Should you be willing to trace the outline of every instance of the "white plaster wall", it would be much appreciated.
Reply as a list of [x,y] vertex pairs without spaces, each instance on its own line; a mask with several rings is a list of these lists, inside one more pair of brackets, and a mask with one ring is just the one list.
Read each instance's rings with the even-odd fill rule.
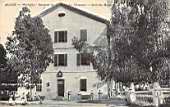
[[[42,17],[44,25],[50,30],[50,34],[53,42],[54,54],[67,54],[67,66],[65,67],[54,67],[53,63],[47,68],[46,72],[42,74],[43,87],[42,90],[42,95],[46,96],[47,99],[52,99],[56,98],[57,94],[57,79],[56,75],[59,70],[63,72],[63,77],[65,81],[65,96],[67,96],[67,91],[72,91],[72,95],[76,95],[79,91],[80,85],[80,78],[87,78],[87,92],[91,92],[92,89],[94,91],[93,92],[97,94],[97,88],[93,86],[99,82],[97,75],[92,66],[92,64],[89,66],[77,66],[77,55],[78,51],[72,47],[72,38],[75,36],[79,38],[80,36],[80,29],[87,29],[87,42],[92,45],[94,45],[94,43],[98,38],[102,36],[106,36],[106,24],[97,21],[71,11],[66,9],[62,7],[58,7],[57,9],[43,17]],[[62,30],[67,30],[67,43],[54,43],[54,33],[55,31],[59,31]],[[59,11],[63,11],[65,12],[65,16],[61,18],[62,17],[58,17],[58,12],[61,12]],[[50,82],[50,86],[46,87],[46,82]]]
[[[81,15],[66,9],[62,7],[58,7],[57,9],[43,17],[42,18],[45,25],[50,31],[50,33],[53,43],[54,50],[54,54],[60,53],[64,53],[68,54],[68,58],[67,67],[57,67],[52,71],[49,72],[55,72],[59,70],[75,72],[73,71],[92,71],[93,69],[92,65],[90,66],[77,66],[76,54],[79,53],[73,47],[72,42],[72,38],[75,36],[79,38],[80,36],[80,29],[87,29],[87,42],[92,45],[95,45],[93,44],[98,37],[107,35],[106,34],[106,24],[105,24],[89,18],[85,16]],[[67,30],[67,43],[54,43],[54,32],[61,30]],[[60,11],[64,11],[66,15],[63,17],[58,17],[58,12],[62,12]]]
[[[47,72],[42,75],[43,81],[42,95],[45,96],[46,96],[47,99],[55,99],[57,96],[57,79],[61,79],[61,78],[65,80],[65,86],[64,86],[65,88],[64,93],[65,91],[65,96],[67,96],[69,90],[70,92],[71,90],[71,96],[74,97],[72,96],[77,96],[80,91],[80,79],[84,78],[87,79],[87,93],[91,93],[91,90],[93,90],[94,94],[97,95],[97,88],[96,86],[99,81],[97,77],[97,76],[96,72],[79,72],[75,73],[71,72],[65,72],[63,73],[63,77],[59,78],[55,75],[57,75],[57,73],[51,72]],[[51,83],[50,84],[50,85],[48,88],[46,85],[47,82]]]
[[[106,24],[102,23],[79,14],[69,10],[62,7],[58,7],[57,9],[43,17],[42,18],[45,25],[49,28],[51,36],[52,36],[52,40],[54,41],[54,31],[64,30],[68,30],[68,40],[70,40],[66,43],[60,43],[54,44],[54,48],[61,48],[66,47],[64,48],[72,47],[71,43],[71,39],[75,36],[79,37],[80,35],[80,29],[87,29],[88,37],[88,43],[93,44],[93,43],[97,38],[98,36],[103,35],[103,31],[105,30],[106,26]],[[60,12],[63,11],[65,12],[65,16],[63,17],[58,17],[58,13]]]
[[[57,86],[56,82],[57,84],[56,74],[52,73],[43,73],[42,76],[42,91],[41,95],[44,96],[45,96],[46,99],[52,99],[56,98],[57,94]],[[50,85],[48,88],[46,85],[49,81]]]

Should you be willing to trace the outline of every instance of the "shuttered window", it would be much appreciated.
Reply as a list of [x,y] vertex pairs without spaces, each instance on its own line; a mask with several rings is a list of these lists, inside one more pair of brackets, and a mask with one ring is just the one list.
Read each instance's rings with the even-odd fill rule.
[[54,66],[67,66],[67,54],[55,54],[54,59]]
[[85,79],[80,79],[80,91],[87,91],[87,80]]
[[55,43],[60,42],[67,42],[67,31],[57,31],[55,32],[54,33],[54,41]]
[[40,91],[38,92],[42,91],[42,80],[40,79],[36,85],[36,91]]
[[54,55],[54,66],[57,66],[58,64],[58,55],[56,55],[58,54]]
[[80,58],[80,54],[77,54],[77,65],[79,66],[81,63]]
[[83,65],[90,65],[90,54],[86,53],[81,53],[77,54],[77,64],[78,66]]
[[83,41],[87,41],[87,30],[86,29],[82,29],[81,31],[80,29],[80,39]]

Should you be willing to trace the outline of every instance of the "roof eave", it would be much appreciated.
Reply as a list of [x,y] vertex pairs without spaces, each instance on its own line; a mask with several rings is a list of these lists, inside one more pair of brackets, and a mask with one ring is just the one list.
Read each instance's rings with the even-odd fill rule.
[[87,17],[92,19],[95,20],[96,20],[105,24],[109,25],[110,24],[109,20],[105,19],[93,14],[87,12],[79,9],[63,3],[59,3],[54,6],[50,8],[49,8],[38,15],[37,17],[41,17],[41,18],[45,16],[49,13],[53,11],[59,6],[63,6],[63,7],[76,12],[76,13],[87,16]]

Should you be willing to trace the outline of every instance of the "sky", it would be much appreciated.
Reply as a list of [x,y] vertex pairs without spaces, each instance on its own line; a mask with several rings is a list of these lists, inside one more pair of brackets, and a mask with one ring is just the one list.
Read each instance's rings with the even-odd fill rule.
[[62,2],[81,9],[89,12],[102,17],[109,20],[110,18],[110,7],[105,5],[109,0],[0,0],[0,43],[4,45],[5,45],[6,39],[8,35],[9,37],[14,29],[15,21],[15,20],[19,13],[19,12],[22,8],[23,7],[27,6],[31,11],[31,15],[34,16],[38,15],[39,14],[43,11],[58,3]]

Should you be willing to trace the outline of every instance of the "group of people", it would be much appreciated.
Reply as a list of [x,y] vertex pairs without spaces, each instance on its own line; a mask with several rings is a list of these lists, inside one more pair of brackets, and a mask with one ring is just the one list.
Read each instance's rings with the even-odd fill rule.
[[22,95],[20,95],[16,92],[15,94],[11,94],[9,100],[9,105],[22,104],[23,105],[27,104],[27,97],[25,93],[22,93]]
[[16,92],[15,94],[11,94],[9,100],[9,105],[13,105],[18,104],[24,105],[27,104],[28,101],[39,101],[40,104],[42,104],[42,100],[41,100],[40,96],[37,95],[33,97],[32,98],[29,92],[28,93],[22,92],[24,93],[19,94]]

